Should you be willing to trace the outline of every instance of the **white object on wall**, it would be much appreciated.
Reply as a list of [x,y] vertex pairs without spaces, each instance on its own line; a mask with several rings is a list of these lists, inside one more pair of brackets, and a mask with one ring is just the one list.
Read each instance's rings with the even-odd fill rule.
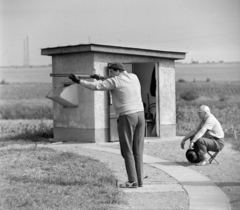
[[64,107],[77,107],[78,105],[78,85],[76,84],[74,84],[67,87],[57,87],[53,89],[47,94],[46,98],[48,98],[53,101],[63,106]]

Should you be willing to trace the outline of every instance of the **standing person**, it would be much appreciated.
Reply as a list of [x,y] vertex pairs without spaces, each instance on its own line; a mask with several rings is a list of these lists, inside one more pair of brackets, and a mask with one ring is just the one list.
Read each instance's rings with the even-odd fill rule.
[[190,140],[190,144],[189,149],[193,149],[194,144],[196,143],[197,145],[200,160],[202,161],[196,165],[201,166],[205,165],[208,161],[207,156],[207,152],[210,151],[216,152],[222,150],[224,146],[224,133],[222,127],[220,123],[210,111],[209,107],[205,105],[202,105],[199,109],[198,111],[198,115],[201,120],[200,124],[196,127],[196,129],[189,132],[184,138],[181,143],[181,146],[183,150],[184,148],[185,143],[189,138]]
[[121,184],[120,187],[129,188],[133,188],[142,187],[143,183],[143,160],[144,138],[144,130],[145,126],[144,109],[141,94],[141,87],[138,78],[135,74],[129,73],[125,70],[124,66],[120,63],[112,63],[108,68],[111,77],[103,81],[94,82],[90,82],[85,80],[79,79],[73,74],[69,77],[73,82],[78,83],[84,87],[91,90],[95,91],[99,90],[104,91],[111,91],[112,99],[115,110],[118,115],[119,113],[118,124],[118,130],[120,145],[121,153],[125,161],[125,165],[128,177],[128,181],[124,184]]

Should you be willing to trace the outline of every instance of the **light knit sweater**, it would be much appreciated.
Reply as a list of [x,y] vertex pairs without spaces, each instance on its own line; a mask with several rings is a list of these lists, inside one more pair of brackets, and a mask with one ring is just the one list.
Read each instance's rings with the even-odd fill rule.
[[92,90],[107,91],[105,90],[111,91],[113,104],[116,112],[117,114],[122,115],[130,114],[138,112],[144,111],[142,99],[141,94],[141,88],[140,83],[137,76],[134,74],[125,72],[124,70],[119,76],[114,76],[116,77],[109,78],[103,81],[94,82],[90,82],[85,80],[80,80],[80,84],[86,88]]

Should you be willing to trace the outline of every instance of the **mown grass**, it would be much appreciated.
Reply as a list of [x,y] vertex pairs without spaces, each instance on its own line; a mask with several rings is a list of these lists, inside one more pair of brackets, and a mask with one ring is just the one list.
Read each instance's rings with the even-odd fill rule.
[[47,148],[31,147],[27,149],[6,149],[0,151],[0,205],[3,210],[24,209],[60,209],[64,210],[68,209],[97,210],[117,209],[120,204],[124,203],[124,197],[116,186],[116,179],[112,172],[102,163],[88,157],[78,155],[74,153],[64,152],[60,152]]

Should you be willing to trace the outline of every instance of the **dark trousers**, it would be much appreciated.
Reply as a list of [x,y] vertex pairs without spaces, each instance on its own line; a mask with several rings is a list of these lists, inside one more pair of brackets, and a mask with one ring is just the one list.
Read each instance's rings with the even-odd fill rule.
[[132,182],[133,181],[138,181],[139,184],[142,184],[143,180],[143,160],[144,140],[145,120],[144,116],[144,112],[137,112],[139,113],[135,113],[127,115],[123,115],[119,117],[118,122],[118,130],[120,145],[121,153],[125,161],[125,165],[128,177],[128,181]]
[[[210,138],[206,138],[202,137],[203,138],[198,139],[195,144],[197,144],[197,150],[201,159],[203,159],[205,154],[209,151],[217,152],[222,150],[224,146],[224,140],[222,139],[218,139],[214,137]],[[191,141],[193,138],[194,137],[191,137]]]

